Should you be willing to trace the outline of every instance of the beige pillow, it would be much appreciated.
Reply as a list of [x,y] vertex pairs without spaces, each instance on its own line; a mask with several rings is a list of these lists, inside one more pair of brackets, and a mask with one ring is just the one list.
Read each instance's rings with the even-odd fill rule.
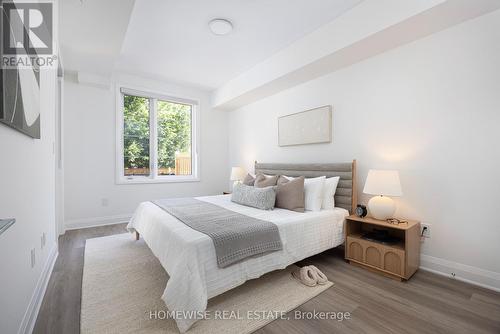
[[242,183],[249,186],[254,186],[255,178],[256,177],[254,177],[248,173],[245,177]]
[[280,176],[280,177],[277,183],[276,196],[276,200],[275,207],[282,208],[298,212],[305,212],[304,180],[306,179],[302,176],[290,180],[284,177]]
[[263,174],[258,174],[255,179],[254,184],[255,187],[260,188],[272,186],[276,186],[278,178],[278,176],[277,175],[273,176],[267,176]]

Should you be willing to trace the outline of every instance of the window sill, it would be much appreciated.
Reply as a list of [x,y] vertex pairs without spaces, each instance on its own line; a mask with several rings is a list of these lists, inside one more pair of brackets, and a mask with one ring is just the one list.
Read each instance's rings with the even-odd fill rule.
[[142,177],[138,177],[130,179],[124,178],[122,177],[116,180],[116,184],[120,185],[133,184],[147,184],[170,183],[181,183],[196,182],[200,182],[200,177],[161,177],[153,179],[153,178]]

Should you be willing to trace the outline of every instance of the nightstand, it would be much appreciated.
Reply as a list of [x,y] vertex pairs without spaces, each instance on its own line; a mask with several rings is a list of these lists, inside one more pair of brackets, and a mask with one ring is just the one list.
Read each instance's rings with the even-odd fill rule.
[[[352,264],[357,265],[395,279],[402,280],[407,280],[415,273],[419,266],[420,260],[420,222],[407,219],[407,223],[391,224],[385,221],[367,217],[363,218],[353,215],[346,218],[345,229],[345,259]],[[369,240],[366,238],[366,234],[375,230],[384,230],[393,240],[389,243],[383,243],[373,239]]]

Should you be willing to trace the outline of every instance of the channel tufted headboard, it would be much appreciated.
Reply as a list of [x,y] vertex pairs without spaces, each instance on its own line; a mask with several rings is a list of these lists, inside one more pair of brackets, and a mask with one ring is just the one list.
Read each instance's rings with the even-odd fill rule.
[[357,202],[356,179],[356,159],[351,162],[345,163],[328,163],[306,164],[274,163],[261,163],[255,162],[255,174],[261,173],[269,175],[283,175],[296,177],[302,175],[308,178],[323,176],[329,177],[340,176],[340,180],[335,195],[335,206],[343,208],[347,210],[352,214],[356,208]]

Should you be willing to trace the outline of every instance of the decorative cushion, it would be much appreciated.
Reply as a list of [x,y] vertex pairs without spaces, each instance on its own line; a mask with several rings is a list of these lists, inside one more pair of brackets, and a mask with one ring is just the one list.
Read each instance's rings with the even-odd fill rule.
[[260,188],[272,186],[276,186],[278,178],[278,176],[277,175],[271,176],[270,175],[258,174],[255,179],[254,186],[258,188]]
[[321,209],[323,197],[323,188],[326,177],[324,176],[314,178],[310,178],[305,180],[305,209],[312,211],[320,211]]
[[252,176],[252,175],[248,173],[245,177],[242,183],[249,186],[254,186],[255,178],[255,176]]
[[276,199],[276,193],[274,187],[270,186],[271,187],[258,188],[246,185],[241,183],[234,184],[234,186],[231,198],[231,201],[240,204],[253,207],[260,209],[266,210],[270,210],[274,208]]
[[326,178],[323,189],[323,194],[322,209],[334,209],[335,205],[334,195],[335,195],[338,184],[340,177],[336,176],[338,177],[334,177]]
[[304,183],[304,177],[303,176],[290,180],[284,177],[280,177],[277,184],[276,191],[276,200],[275,207],[282,208],[298,212],[305,212]]
[[[306,178],[304,183],[305,203],[305,210],[312,211],[320,211],[322,206],[323,198],[323,188],[326,177],[324,176],[313,178]],[[282,176],[290,180],[294,180],[294,177]]]

